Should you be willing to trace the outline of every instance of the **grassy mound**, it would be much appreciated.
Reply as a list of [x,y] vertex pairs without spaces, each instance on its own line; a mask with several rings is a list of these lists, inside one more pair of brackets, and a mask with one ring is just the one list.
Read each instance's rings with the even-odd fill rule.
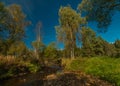
[[115,58],[101,57],[95,57],[91,58],[81,58],[73,60],[69,60],[68,62],[68,60],[64,60],[63,63],[64,65],[66,62],[65,70],[68,70],[77,71],[81,70],[88,74],[90,74],[94,76],[96,76],[104,80],[108,81],[112,83],[114,83],[118,86],[120,86],[120,60],[119,58]]

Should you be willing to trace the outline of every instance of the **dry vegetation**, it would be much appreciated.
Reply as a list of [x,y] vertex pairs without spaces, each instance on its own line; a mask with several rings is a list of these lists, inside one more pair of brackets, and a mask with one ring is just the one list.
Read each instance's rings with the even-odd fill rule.
[[94,77],[89,75],[87,75],[82,72],[78,71],[78,72],[73,71],[71,72],[64,72],[56,75],[54,74],[48,75],[44,80],[44,85],[42,86],[115,86],[107,82]]

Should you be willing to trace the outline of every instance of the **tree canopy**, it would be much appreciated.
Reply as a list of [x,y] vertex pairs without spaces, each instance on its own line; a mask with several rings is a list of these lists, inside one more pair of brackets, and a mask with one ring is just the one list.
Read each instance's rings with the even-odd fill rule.
[[87,20],[89,21],[93,21],[97,22],[98,29],[99,28],[103,28],[98,30],[103,32],[107,31],[107,27],[111,24],[113,13],[114,15],[115,11],[120,11],[120,0],[98,0],[100,1],[96,0],[82,0],[82,2],[78,5],[78,9],[80,13],[82,13],[85,17],[86,15]]
[[59,24],[56,28],[58,40],[63,42],[65,46],[65,50],[66,48],[67,50],[71,55],[70,57],[72,58],[73,57],[74,59],[74,50],[76,46],[76,40],[79,39],[80,35],[79,36],[80,29],[86,22],[85,18],[82,18],[80,14],[78,13],[73,9],[69,6],[65,6],[67,7],[61,7],[59,10],[59,22],[60,26]]
[[[21,6],[14,4],[7,6],[6,6],[2,3],[0,1],[0,32],[1,46],[2,46],[1,49],[0,47],[1,51],[5,51],[4,54],[6,55],[8,51],[11,46],[13,47],[13,43],[14,44],[17,42],[21,42],[25,36],[25,29],[30,23],[30,22],[26,20],[26,17],[21,8]],[[5,48],[2,48],[3,47]]]

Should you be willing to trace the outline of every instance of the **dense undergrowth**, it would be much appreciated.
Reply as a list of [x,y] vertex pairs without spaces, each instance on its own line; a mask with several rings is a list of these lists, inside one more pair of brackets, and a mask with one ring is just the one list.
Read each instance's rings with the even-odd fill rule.
[[26,74],[27,73],[35,73],[40,70],[41,67],[39,66],[41,65],[36,62],[37,63],[34,62],[33,64],[33,62],[29,60],[25,61],[18,58],[10,57],[0,57],[0,79],[5,79],[10,77],[14,77]]
[[91,75],[99,77],[101,79],[108,81],[112,83],[115,83],[115,85],[120,86],[120,58],[116,58],[102,57],[95,57],[91,58],[79,58],[72,60],[67,59],[63,59],[63,63],[61,64],[65,65],[65,70],[74,71],[82,71],[88,74],[92,74]]

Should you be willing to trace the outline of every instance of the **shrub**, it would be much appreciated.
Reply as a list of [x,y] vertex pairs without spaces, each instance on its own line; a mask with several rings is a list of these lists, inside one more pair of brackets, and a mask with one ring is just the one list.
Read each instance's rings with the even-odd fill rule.
[[41,67],[35,64],[27,63],[27,65],[26,65],[28,68],[29,72],[34,73],[38,72],[38,71],[40,68]]
[[10,77],[16,76],[20,74],[29,73],[36,73],[39,69],[40,71],[40,65],[36,63],[32,63],[29,61],[24,61],[20,59],[13,58],[9,57],[10,58],[2,57],[0,59],[1,59],[0,62],[0,79],[2,79]]

